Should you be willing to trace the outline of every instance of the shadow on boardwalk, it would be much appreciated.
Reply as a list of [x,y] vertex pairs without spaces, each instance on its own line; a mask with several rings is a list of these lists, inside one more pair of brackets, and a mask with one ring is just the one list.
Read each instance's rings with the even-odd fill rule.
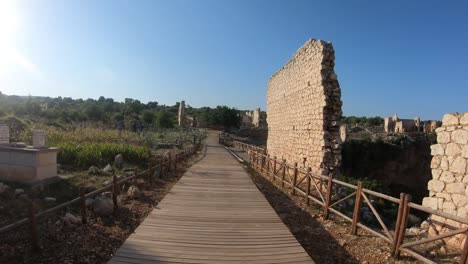
[[271,205],[299,242],[316,263],[327,264],[343,263],[350,264],[356,264],[360,262],[347,252],[345,248],[327,231],[321,222],[311,216],[309,212],[305,211],[301,208],[286,194],[269,181],[254,171],[250,169],[249,172],[258,188],[261,190]]

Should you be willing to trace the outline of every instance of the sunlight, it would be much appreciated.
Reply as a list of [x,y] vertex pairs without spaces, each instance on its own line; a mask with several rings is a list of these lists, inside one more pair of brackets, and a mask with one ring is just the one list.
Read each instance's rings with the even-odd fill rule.
[[14,0],[2,0],[0,3],[0,75],[4,74],[12,63],[17,63],[18,56],[18,52],[16,49],[16,41],[17,35],[19,28],[19,22],[17,10]]

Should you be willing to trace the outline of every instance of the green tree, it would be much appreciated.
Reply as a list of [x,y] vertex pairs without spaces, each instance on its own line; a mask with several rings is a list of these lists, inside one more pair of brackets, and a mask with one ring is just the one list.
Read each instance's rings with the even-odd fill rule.
[[164,111],[161,111],[156,114],[156,124],[157,128],[170,128],[174,127],[174,119],[172,115],[168,112]]

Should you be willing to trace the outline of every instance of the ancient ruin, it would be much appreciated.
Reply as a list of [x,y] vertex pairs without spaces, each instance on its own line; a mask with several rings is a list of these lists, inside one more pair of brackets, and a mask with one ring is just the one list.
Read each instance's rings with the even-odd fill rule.
[[260,117],[261,113],[261,112],[260,108],[258,108],[254,110],[252,114],[252,122],[253,126],[257,128],[260,127],[261,123]]
[[52,178],[57,176],[57,158],[58,148],[45,147],[45,134],[43,130],[33,130],[33,146],[29,146],[23,143],[10,143],[9,136],[9,128],[5,125],[0,125],[0,181],[14,182],[28,184],[32,184]]
[[402,119],[398,118],[397,114],[395,114],[391,117],[388,117],[384,118],[384,128],[385,132],[390,133],[392,132],[395,133],[413,132],[417,132],[421,131],[421,124],[419,116],[413,119]]
[[[431,165],[432,171],[432,180],[428,182],[429,197],[424,198],[422,205],[438,210],[462,217],[468,217],[468,170],[467,166],[468,162],[468,113],[462,114],[447,114],[443,116],[442,126],[436,129],[437,139],[437,144],[431,146],[431,155],[433,156]],[[450,227],[460,227],[459,223],[432,214],[431,219],[432,224],[429,234],[432,235],[444,232]],[[452,238],[447,242],[457,245],[461,245],[461,242],[464,237],[462,234]]]
[[242,128],[252,128],[250,127],[258,128],[262,126],[261,113],[261,109],[259,108],[257,108],[253,111],[247,111],[242,114],[241,125]]
[[179,105],[178,118],[178,125],[182,127],[183,126],[185,125],[185,101],[181,101]]
[[340,167],[341,157],[340,121],[342,114],[341,90],[334,69],[334,62],[335,56],[332,44],[321,40],[309,39],[296,53],[286,65],[272,76],[268,83],[267,96],[267,112],[268,134],[267,148],[270,155],[285,159],[289,162],[297,162],[302,166],[310,166],[313,173],[322,174],[336,173]]

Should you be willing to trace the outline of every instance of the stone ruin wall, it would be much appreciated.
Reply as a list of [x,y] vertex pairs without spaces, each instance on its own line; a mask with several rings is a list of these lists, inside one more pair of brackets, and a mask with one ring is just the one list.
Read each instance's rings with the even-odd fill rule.
[[[468,113],[462,114],[447,114],[443,116],[442,126],[436,129],[437,139],[437,144],[431,146],[431,155],[433,156],[431,164],[432,174],[432,179],[428,183],[429,197],[423,198],[423,205],[431,208],[462,217],[468,217]],[[435,235],[441,232],[447,231],[449,226],[454,227],[460,227],[460,223],[434,215],[432,215],[431,220],[432,224],[429,231],[429,235]],[[462,234],[445,241],[453,245],[460,245],[464,237]]]
[[299,166],[311,167],[313,173],[326,175],[338,172],[341,161],[340,121],[342,114],[341,90],[334,69],[334,62],[335,56],[332,44],[319,40],[311,39],[304,44],[287,64],[270,78],[267,91],[267,112],[268,134],[267,148],[270,155],[286,159],[288,163],[298,162]]

